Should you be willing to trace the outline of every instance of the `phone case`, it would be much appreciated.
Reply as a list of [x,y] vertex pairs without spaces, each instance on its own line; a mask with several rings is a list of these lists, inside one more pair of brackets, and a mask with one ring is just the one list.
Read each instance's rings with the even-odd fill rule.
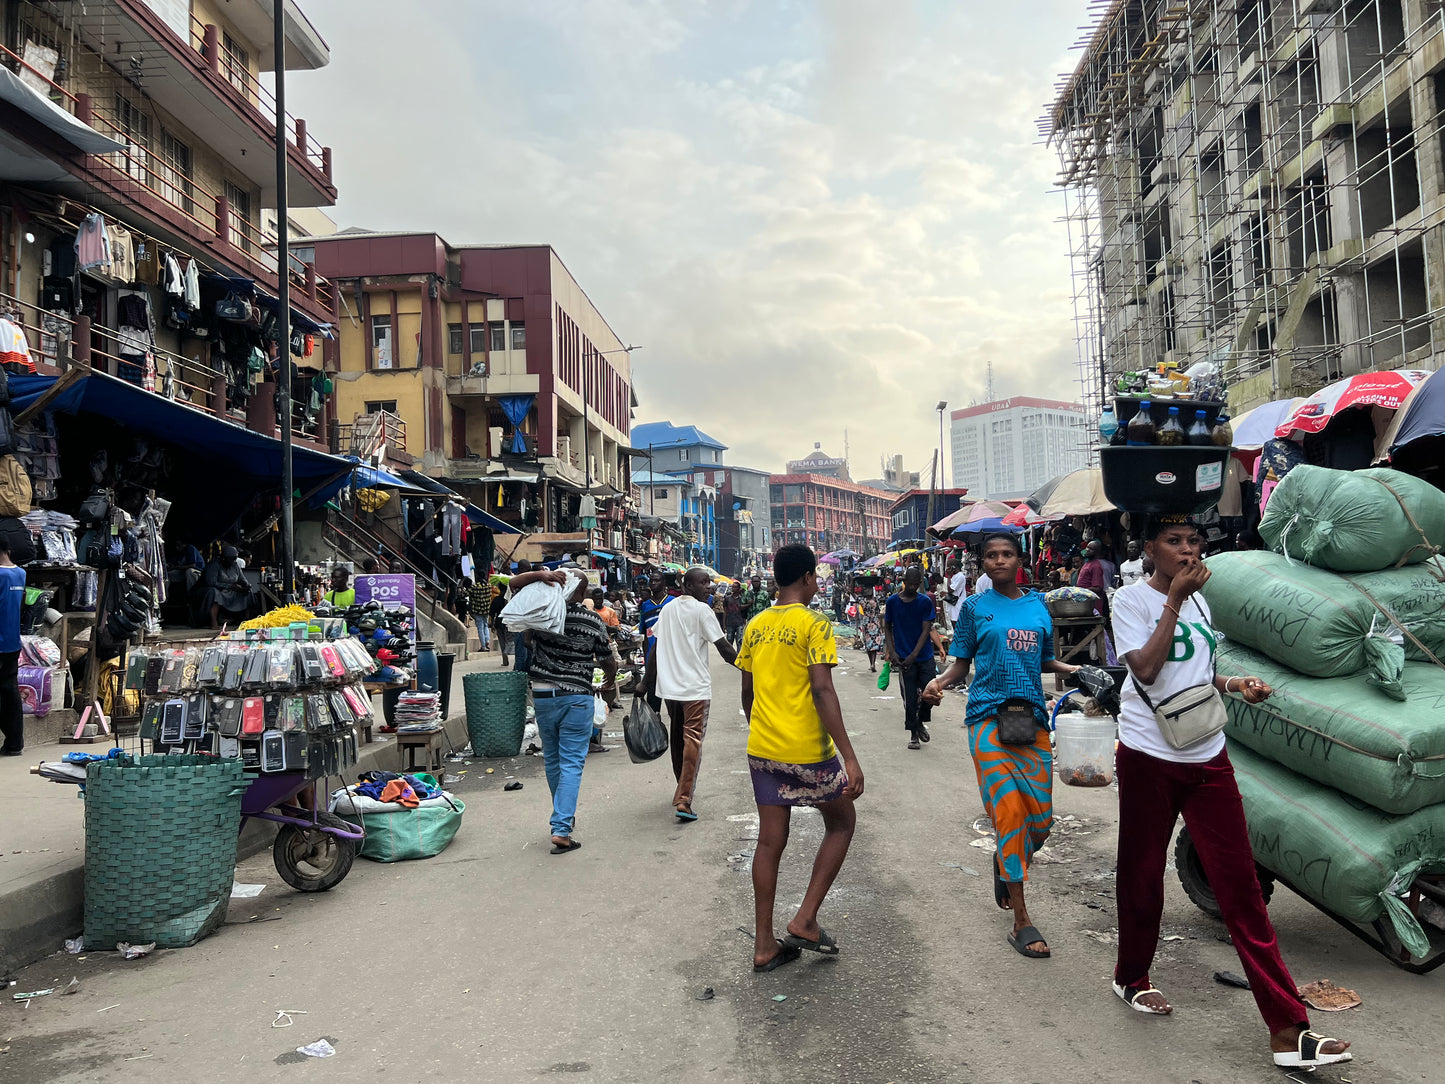
[[242,679],[242,685],[246,687],[258,688],[268,684],[269,653],[264,646],[257,646],[250,649],[245,656],[245,661]]
[[261,761],[261,750],[259,741],[239,742],[243,769],[259,769]]
[[238,698],[230,698],[217,698],[212,705],[212,721],[215,728],[223,737],[235,738],[241,733],[242,701]]
[[140,737],[156,742],[159,738],[162,701],[155,699],[150,699],[145,702],[140,727]]
[[223,758],[236,758],[241,756],[241,746],[238,738],[223,736],[218,736],[217,743],[218,755]]
[[165,701],[162,710],[159,742],[163,745],[177,745],[183,741],[187,714],[185,701],[177,698]]
[[344,678],[347,673],[346,666],[335,646],[328,644],[320,646],[320,653],[324,664],[332,677],[337,678]]
[[267,730],[262,736],[260,751],[260,766],[262,772],[280,772],[286,770],[286,749],[283,735],[279,732]]
[[300,696],[293,695],[282,698],[280,717],[280,728],[283,733],[303,732],[305,728],[305,716],[304,699]]
[[324,697],[320,694],[309,694],[304,697],[305,730],[313,733],[331,730],[331,716]]
[[144,690],[147,664],[149,657],[146,653],[136,650],[132,650],[127,657],[127,661],[124,688],[128,691],[139,692]]
[[242,688],[243,673],[247,655],[243,649],[227,651],[225,659],[221,687],[228,691],[238,691]]
[[343,692],[339,688],[328,691],[327,699],[330,712],[336,726],[343,727],[352,726],[355,720],[355,714]]
[[306,733],[299,731],[283,733],[284,760],[287,771],[308,770],[310,765],[310,738]]
[[242,700],[241,719],[241,734],[246,735],[259,735],[265,730],[265,713],[263,700],[259,697],[249,697]]
[[277,694],[268,694],[263,698],[264,710],[265,730],[278,730],[281,714],[282,697]]
[[196,693],[185,698],[186,716],[183,732],[183,740],[200,740],[206,733],[209,716],[209,698],[203,693]]
[[224,647],[220,645],[214,645],[206,647],[202,654],[197,677],[197,684],[203,688],[212,688],[219,685],[223,677],[226,663],[226,652]]
[[368,698],[362,695],[354,685],[347,685],[341,690],[353,712],[354,716],[359,720],[370,718],[372,714],[371,706]]
[[177,690],[192,690],[198,687],[199,669],[203,653],[199,647],[184,649],[183,656],[182,678]]
[[319,645],[307,644],[300,647],[300,652],[304,681],[309,684],[319,683],[328,677],[328,669],[322,657]]

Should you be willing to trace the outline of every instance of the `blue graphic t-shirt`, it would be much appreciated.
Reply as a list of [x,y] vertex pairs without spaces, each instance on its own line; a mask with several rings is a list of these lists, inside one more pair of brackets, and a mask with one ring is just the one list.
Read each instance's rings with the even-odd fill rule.
[[639,606],[639,627],[645,638],[644,647],[645,657],[650,658],[655,647],[655,637],[654,628],[664,606],[671,601],[673,596],[668,595],[660,603],[653,600],[650,596],[643,599]]
[[21,620],[27,577],[24,568],[12,566],[0,567],[0,653],[18,652],[21,648]]
[[1033,705],[1042,726],[1047,720],[1041,677],[1042,664],[1053,659],[1052,622],[1042,595],[1031,591],[1011,600],[995,590],[969,597],[960,608],[949,653],[954,658],[974,660],[974,672],[968,691],[967,725],[977,724],[994,715],[999,707],[1009,699],[1025,699]]

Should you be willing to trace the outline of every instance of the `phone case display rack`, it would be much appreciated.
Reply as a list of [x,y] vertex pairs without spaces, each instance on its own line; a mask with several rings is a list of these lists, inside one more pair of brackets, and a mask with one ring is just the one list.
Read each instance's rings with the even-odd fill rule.
[[215,641],[150,644],[130,650],[123,685],[142,696],[140,738],[153,740],[158,751],[200,753],[240,759],[246,771],[267,773],[300,772],[313,779],[336,775],[357,762],[356,724],[369,725],[372,717],[371,701],[361,682],[377,665],[361,643],[345,635],[333,637],[289,629],[267,629],[233,633]]

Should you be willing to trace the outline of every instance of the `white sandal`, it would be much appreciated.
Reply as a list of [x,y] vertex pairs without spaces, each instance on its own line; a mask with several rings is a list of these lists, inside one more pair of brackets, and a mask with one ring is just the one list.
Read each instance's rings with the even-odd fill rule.
[[1127,987],[1116,982],[1111,985],[1114,993],[1129,1006],[1136,1011],[1154,1015],[1168,1015],[1172,1013],[1172,1008],[1168,1010],[1162,1010],[1144,1004],[1140,999],[1151,993],[1159,994],[1163,996],[1161,991],[1151,985]]
[[1302,1030],[1298,1038],[1296,1052],[1274,1052],[1273,1057],[1275,1065],[1284,1068],[1314,1068],[1319,1066],[1339,1063],[1352,1060],[1353,1054],[1348,1051],[1332,1054],[1321,1053],[1321,1048],[1326,1043],[1339,1040],[1324,1036],[1310,1030]]

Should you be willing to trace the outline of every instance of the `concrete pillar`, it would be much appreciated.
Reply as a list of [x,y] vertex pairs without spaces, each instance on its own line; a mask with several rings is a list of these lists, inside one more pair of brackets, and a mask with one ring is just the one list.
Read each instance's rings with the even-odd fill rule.
[[247,428],[254,432],[271,437],[277,437],[276,416],[276,384],[269,380],[256,386],[247,403]]
[[203,53],[213,74],[220,76],[220,61],[219,32],[217,26],[207,23],[204,27],[203,40]]

